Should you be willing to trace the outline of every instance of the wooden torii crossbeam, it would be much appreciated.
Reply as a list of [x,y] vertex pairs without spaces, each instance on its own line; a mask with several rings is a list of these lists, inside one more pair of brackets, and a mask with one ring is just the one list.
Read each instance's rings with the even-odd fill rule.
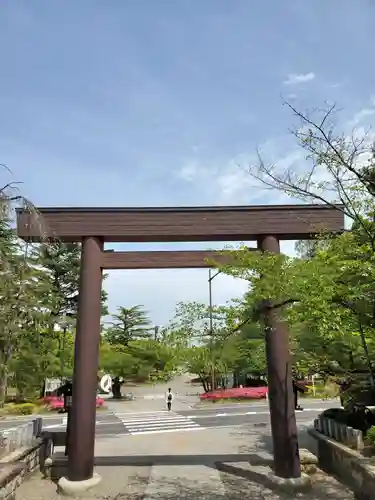
[[[185,251],[181,250],[173,251],[119,251],[105,250],[102,255],[101,264],[102,269],[110,270],[121,269],[173,269],[204,268],[215,267],[215,265],[226,264],[233,262],[231,258],[230,252],[209,250],[193,250]],[[257,248],[248,248],[250,250],[257,250]]]

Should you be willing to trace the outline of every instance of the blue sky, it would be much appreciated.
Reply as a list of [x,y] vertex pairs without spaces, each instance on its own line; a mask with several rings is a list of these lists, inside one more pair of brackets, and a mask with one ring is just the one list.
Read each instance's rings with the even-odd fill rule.
[[[276,203],[284,200],[280,195],[252,188],[248,178],[236,164],[247,165],[258,146],[274,161],[291,161],[296,150],[288,131],[293,123],[292,115],[282,106],[281,95],[290,99],[300,108],[319,106],[326,100],[336,101],[343,109],[341,119],[348,122],[356,117],[358,124],[369,125],[374,112],[375,74],[371,49],[375,42],[373,26],[375,3],[370,0],[316,0],[312,2],[292,0],[205,0],[200,2],[189,0],[74,0],[55,1],[41,0],[0,0],[0,48],[2,67],[0,82],[0,160],[12,169],[14,179],[23,181],[23,193],[39,206],[99,205],[190,205]],[[176,300],[207,300],[207,271],[182,271],[112,272],[106,284],[112,310],[118,305],[145,304],[155,323],[165,323],[172,313]],[[221,276],[215,285],[214,301],[222,302],[244,291],[245,284]],[[3,172],[4,182],[11,179]]]

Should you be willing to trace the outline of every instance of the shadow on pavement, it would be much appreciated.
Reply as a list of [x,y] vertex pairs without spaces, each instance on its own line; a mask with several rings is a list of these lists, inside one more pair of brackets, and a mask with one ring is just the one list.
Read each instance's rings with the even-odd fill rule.
[[[193,455],[169,455],[125,456],[104,456],[95,458],[95,466],[133,466],[140,467],[145,466],[190,465],[202,465],[209,466],[221,462],[242,462],[246,461],[255,466],[268,465],[269,463],[265,458],[255,454],[232,454],[212,455],[214,454],[200,455],[195,454]],[[66,462],[64,455],[59,453],[54,456],[54,463],[58,463],[65,464]]]
[[[121,470],[134,467],[142,477],[156,466],[205,466],[219,473],[226,494],[220,494],[216,491],[210,491],[209,482],[210,471],[207,472],[207,484],[202,484],[194,480],[187,471],[185,479],[166,477],[159,478],[157,484],[161,483],[160,500],[167,500],[179,498],[187,500],[194,500],[198,498],[205,500],[242,500],[249,497],[254,500],[275,499],[285,500],[299,497],[302,493],[296,493],[274,484],[267,475],[271,472],[272,458],[272,439],[267,425],[255,427],[245,427],[234,429],[231,433],[232,444],[238,452],[234,453],[214,454],[188,454],[112,456],[98,456],[95,460],[95,465],[100,474],[105,477],[107,468],[116,475],[121,475]],[[353,494],[333,478],[319,471],[312,476],[313,484],[310,490],[304,492],[306,500],[350,500],[354,498]],[[51,479],[56,483],[61,476],[67,476],[67,461],[63,453],[55,453],[51,473]],[[313,452],[313,441],[307,433],[307,427],[301,427],[298,436],[300,448],[305,448]],[[144,496],[125,496],[130,499],[139,500]],[[126,498],[121,495],[115,498]]]
[[[97,457],[95,461],[95,467],[117,467],[121,466],[140,467],[165,466],[206,466],[225,474],[226,478],[225,483],[230,482],[230,476],[236,476],[244,481],[232,481],[230,492],[225,498],[242,500],[246,488],[248,493],[249,481],[273,491],[277,491],[282,495],[277,498],[284,499],[290,498],[290,491],[287,495],[282,489],[271,482],[267,477],[266,473],[262,473],[237,467],[230,463],[246,463],[255,468],[261,466],[269,471],[269,461],[256,454],[236,454],[208,455],[161,455],[139,456],[119,456]],[[187,500],[199,498],[210,500],[216,500],[221,497],[216,492],[200,491],[198,485],[187,486],[182,484],[178,484],[179,494],[178,498],[182,498]],[[56,455],[54,459],[54,466],[51,472],[51,479],[56,482],[67,473],[65,456]],[[167,487],[168,480],[171,488],[176,489],[176,483],[165,477],[162,486]],[[164,494],[160,497],[166,500],[170,498],[176,499],[176,495],[168,497]]]
[[[180,498],[187,500],[199,498],[207,500],[215,500],[222,498],[233,500],[242,500],[245,494],[251,494],[252,499],[276,498],[283,500],[294,498],[300,494],[276,485],[269,479],[268,474],[271,470],[269,460],[255,453],[241,454],[199,455],[175,455],[125,456],[104,456],[95,458],[95,466],[99,468],[112,467],[138,467],[143,468],[155,466],[206,466],[219,472],[226,490],[225,497],[220,497],[217,492],[202,490],[199,485],[194,483],[194,478],[186,478],[183,483],[177,479],[173,481],[169,478],[162,478],[163,493],[159,498],[166,500]],[[314,494],[311,498],[317,499],[322,498],[330,500],[345,500],[349,497],[343,497],[341,485],[322,474],[318,482],[314,481],[313,487]],[[65,457],[56,454],[51,474],[51,478],[54,482],[67,473]],[[265,496],[266,489],[278,495],[274,497]],[[175,492],[170,495],[165,493],[165,488]],[[312,488],[309,487],[304,491],[309,499],[308,493]],[[180,496],[176,497],[176,487],[179,491]]]
[[[317,454],[316,444],[314,440],[309,436],[308,431],[308,426],[298,428],[298,439],[299,449],[306,449],[315,455]],[[262,448],[267,452],[271,454],[273,453],[273,449],[272,436],[269,434],[261,434],[259,437],[259,443]]]

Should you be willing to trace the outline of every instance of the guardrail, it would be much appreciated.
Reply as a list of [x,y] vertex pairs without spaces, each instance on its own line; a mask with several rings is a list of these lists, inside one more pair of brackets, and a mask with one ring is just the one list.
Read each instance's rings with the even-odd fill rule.
[[35,439],[41,436],[42,428],[42,418],[38,417],[36,419],[11,429],[5,429],[0,432],[0,458],[1,458],[21,448],[26,447],[31,445]]
[[351,448],[358,450],[362,450],[364,447],[364,440],[362,431],[353,428],[345,425],[334,420],[326,417],[320,417],[314,420],[314,429],[324,435],[344,444],[345,444]]

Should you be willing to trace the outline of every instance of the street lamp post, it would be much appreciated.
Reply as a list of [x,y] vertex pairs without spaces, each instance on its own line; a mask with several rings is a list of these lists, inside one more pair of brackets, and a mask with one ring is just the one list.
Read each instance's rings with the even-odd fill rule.
[[212,283],[213,279],[219,275],[222,271],[218,271],[214,274],[212,274],[212,270],[209,268],[209,276],[208,280],[209,290],[209,327],[211,343],[211,350],[212,370],[211,374],[212,380],[212,391],[216,390],[215,389],[215,360],[214,353],[213,332],[213,321],[212,306],[213,308],[212,299]]

